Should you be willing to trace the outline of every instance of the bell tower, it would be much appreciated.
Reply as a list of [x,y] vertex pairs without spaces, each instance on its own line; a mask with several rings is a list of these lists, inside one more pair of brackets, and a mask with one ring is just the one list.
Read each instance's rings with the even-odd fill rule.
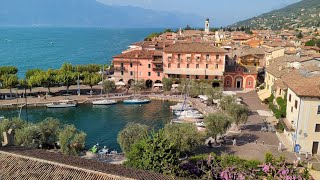
[[207,33],[207,35],[210,31],[210,22],[208,17],[205,22],[205,33]]

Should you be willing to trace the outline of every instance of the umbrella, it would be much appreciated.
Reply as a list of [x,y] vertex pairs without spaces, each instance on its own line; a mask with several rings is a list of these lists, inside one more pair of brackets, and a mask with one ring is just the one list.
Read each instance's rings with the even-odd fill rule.
[[127,85],[123,82],[118,82],[114,84],[117,86],[123,86]]

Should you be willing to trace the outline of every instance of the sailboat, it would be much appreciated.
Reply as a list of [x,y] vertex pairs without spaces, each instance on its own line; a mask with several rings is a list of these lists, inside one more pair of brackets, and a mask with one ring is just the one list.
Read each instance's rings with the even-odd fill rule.
[[[102,99],[93,101],[92,104],[95,105],[113,105],[118,103],[116,102],[118,101],[109,99],[103,98]],[[103,82],[101,85],[101,98],[103,94]],[[105,73],[100,73],[102,74],[102,83],[103,81],[103,74]],[[102,71],[103,72],[103,68]]]
[[[136,92],[136,90],[134,90],[134,95],[132,99],[128,99],[123,101],[124,104],[146,104],[151,102],[151,100],[146,98],[140,98],[135,96]],[[137,78],[138,80],[138,77]],[[136,81],[135,82],[136,84]]]

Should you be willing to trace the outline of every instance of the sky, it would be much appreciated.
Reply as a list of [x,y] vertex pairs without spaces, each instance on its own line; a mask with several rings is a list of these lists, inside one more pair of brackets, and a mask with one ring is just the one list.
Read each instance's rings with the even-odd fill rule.
[[212,24],[217,27],[224,26],[268,12],[272,10],[281,8],[299,1],[301,0],[96,0],[108,4],[108,5],[135,6],[158,11],[167,11],[174,12],[189,13],[199,15],[203,17],[210,18]]

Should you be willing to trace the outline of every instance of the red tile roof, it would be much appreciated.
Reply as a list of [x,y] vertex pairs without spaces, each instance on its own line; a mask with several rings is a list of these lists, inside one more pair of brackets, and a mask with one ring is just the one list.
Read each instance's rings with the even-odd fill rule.
[[208,43],[197,43],[193,42],[191,43],[176,43],[164,48],[164,52],[169,53],[226,53],[226,51],[225,50],[214,46]]

